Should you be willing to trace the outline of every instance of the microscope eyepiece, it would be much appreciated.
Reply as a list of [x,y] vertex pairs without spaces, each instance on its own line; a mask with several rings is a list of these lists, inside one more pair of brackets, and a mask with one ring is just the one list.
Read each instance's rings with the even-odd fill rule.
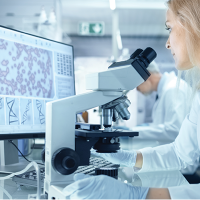
[[148,47],[145,49],[145,50],[140,53],[138,57],[141,57],[145,59],[148,63],[148,65],[146,65],[146,69],[150,63],[156,58],[157,54],[152,48]]
[[130,59],[134,59],[136,57],[142,52],[143,52],[143,50],[139,48],[140,49],[138,49],[133,53],[132,54],[130,57]]

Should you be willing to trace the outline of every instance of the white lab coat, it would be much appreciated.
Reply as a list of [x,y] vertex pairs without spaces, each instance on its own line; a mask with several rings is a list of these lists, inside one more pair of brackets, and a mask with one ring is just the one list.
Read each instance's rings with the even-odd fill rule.
[[144,139],[149,140],[156,140],[163,141],[164,144],[169,143],[174,141],[178,134],[182,123],[185,117],[189,112],[189,101],[187,101],[188,91],[187,83],[182,80],[180,82],[179,90],[176,86],[177,78],[174,72],[169,73],[165,72],[162,76],[159,82],[157,92],[158,98],[153,107],[152,114],[152,118],[153,122],[148,125],[150,126],[141,126],[133,127],[132,130],[139,132],[139,136],[134,138],[136,140]]
[[[198,92],[193,102],[191,110],[184,120],[180,130],[179,134],[173,143],[168,144],[152,148],[148,147],[140,150],[143,156],[143,166],[140,172],[149,171],[175,170],[180,170],[190,165],[193,165],[199,156],[200,154],[200,92]],[[192,184],[194,185],[184,186],[170,187],[169,190],[171,198],[173,199],[177,198],[182,199],[188,198],[193,199],[191,198],[196,198],[200,199],[200,184]]]

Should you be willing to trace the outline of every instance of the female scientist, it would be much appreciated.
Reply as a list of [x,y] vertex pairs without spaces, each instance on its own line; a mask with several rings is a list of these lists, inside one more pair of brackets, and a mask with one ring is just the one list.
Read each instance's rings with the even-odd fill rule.
[[[179,134],[174,142],[169,144],[160,146],[153,148],[145,148],[137,152],[131,151],[120,151],[117,153],[101,155],[105,158],[115,163],[122,163],[137,170],[144,171],[179,170],[186,168],[188,166],[193,164],[200,155],[200,91],[198,91],[195,97],[193,101],[191,110],[183,122]],[[183,199],[187,198],[191,199],[196,198],[200,199],[200,184],[187,185],[165,188],[154,188],[136,187],[128,185],[107,176],[90,176],[82,174],[78,174],[74,176],[75,182],[64,189],[64,193],[71,198],[80,199],[110,199],[143,199],[147,198],[156,199],[156,198],[163,199]],[[170,50],[174,58],[178,70],[198,69],[200,72],[200,0],[168,0],[168,10],[166,16],[166,29],[169,30],[169,37],[166,44],[166,48]],[[195,87],[198,90],[200,89],[200,76],[198,72],[193,74],[192,81],[198,78]]]

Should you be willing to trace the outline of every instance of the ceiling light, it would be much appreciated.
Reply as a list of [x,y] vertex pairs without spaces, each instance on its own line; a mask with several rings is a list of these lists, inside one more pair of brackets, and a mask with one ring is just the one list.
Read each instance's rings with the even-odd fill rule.
[[116,9],[116,5],[115,0],[109,0],[110,4],[110,8],[111,10],[115,10]]

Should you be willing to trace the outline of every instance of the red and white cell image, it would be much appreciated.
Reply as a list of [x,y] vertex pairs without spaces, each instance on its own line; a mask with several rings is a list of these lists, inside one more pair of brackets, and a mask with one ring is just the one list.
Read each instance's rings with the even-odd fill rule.
[[52,63],[53,55],[51,51],[46,50],[22,44],[0,39],[0,94],[5,95],[24,96],[29,97],[50,98],[54,98],[53,75],[53,68]]

